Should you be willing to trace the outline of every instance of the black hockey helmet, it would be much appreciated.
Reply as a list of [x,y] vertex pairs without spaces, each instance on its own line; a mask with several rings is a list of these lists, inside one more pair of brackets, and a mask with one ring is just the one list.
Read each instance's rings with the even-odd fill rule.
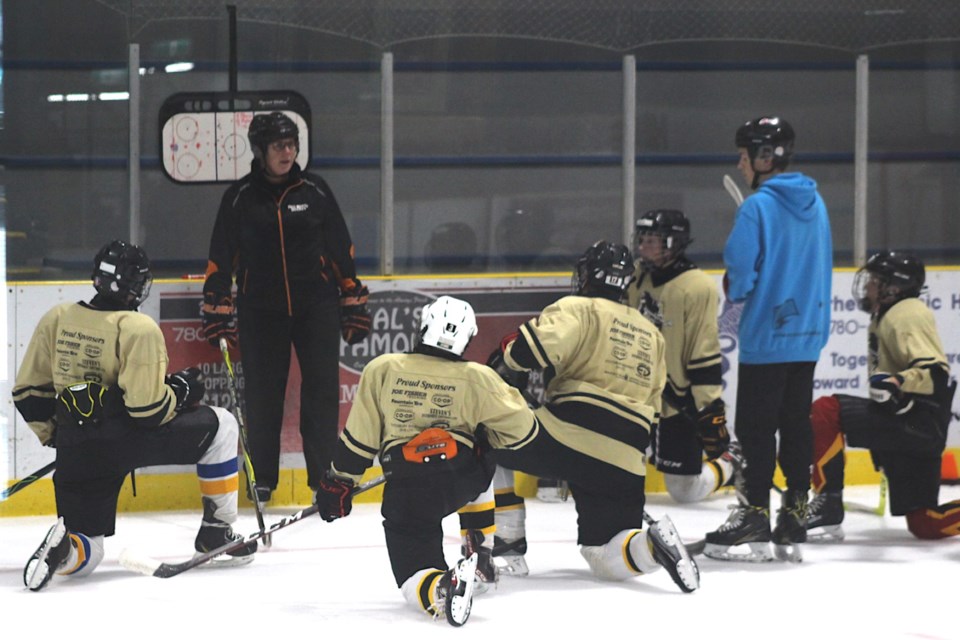
[[[687,246],[692,242],[690,235],[690,223],[682,211],[669,209],[654,209],[646,212],[639,217],[635,224],[635,246],[639,246],[642,237],[650,235],[659,236],[663,243],[663,250],[668,254],[667,263],[671,262],[682,254]],[[642,265],[647,268],[656,267],[644,259],[642,255],[638,255]]]
[[782,118],[775,116],[763,116],[746,122],[738,128],[735,137],[735,144],[737,148],[746,148],[752,163],[757,159],[772,158],[774,169],[785,169],[793,153],[795,134],[790,124]]
[[854,277],[853,295],[863,311],[872,311],[870,302],[866,294],[866,288],[869,281],[874,278],[878,285],[877,302],[882,310],[905,298],[919,296],[924,288],[925,280],[925,268],[923,262],[912,255],[902,252],[885,250],[872,255]]
[[283,112],[277,111],[267,114],[258,114],[254,116],[248,129],[248,138],[255,154],[266,155],[267,146],[273,142],[284,139],[292,138],[296,141],[299,152],[299,129],[295,122]]
[[146,253],[141,247],[118,240],[113,240],[102,247],[96,255],[92,275],[93,284],[99,295],[109,300],[115,301],[131,309],[136,309],[148,297],[152,282],[152,277],[149,260]]
[[617,301],[621,300],[627,288],[634,278],[635,269],[631,252],[623,245],[601,240],[590,246],[577,261],[573,275],[574,292],[579,295],[603,297]]

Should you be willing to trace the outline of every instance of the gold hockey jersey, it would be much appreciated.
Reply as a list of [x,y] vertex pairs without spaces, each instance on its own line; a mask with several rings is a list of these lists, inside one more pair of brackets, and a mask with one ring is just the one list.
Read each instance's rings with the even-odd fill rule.
[[520,448],[537,435],[539,424],[518,390],[508,386],[490,367],[469,361],[454,361],[434,356],[414,353],[380,355],[367,364],[362,373],[352,407],[334,457],[334,471],[358,481],[364,470],[371,465],[375,457],[396,446],[404,444],[428,428],[439,428],[451,434],[461,448],[472,449],[475,445],[478,425],[485,425],[487,441],[495,448]]
[[175,416],[176,397],[171,387],[165,384],[168,358],[162,332],[154,320],[147,315],[134,311],[97,310],[82,302],[59,304],[43,316],[34,332],[16,376],[13,398],[17,408],[44,444],[51,436],[56,395],[65,387],[84,382],[96,382],[108,387],[116,385],[121,389],[127,411],[137,424],[150,427],[165,423]]
[[[539,368],[550,370],[552,376],[546,388],[545,399],[550,406],[574,403],[596,407],[610,416],[609,425],[591,424],[578,425],[550,418],[546,409],[537,409],[542,425],[560,442],[581,452],[641,475],[645,473],[643,452],[638,456],[620,441],[603,432],[615,422],[621,425],[633,425],[648,432],[659,419],[661,397],[665,381],[664,340],[657,328],[636,310],[618,302],[596,297],[567,296],[545,308],[539,316],[521,326],[520,333],[531,350]],[[513,357],[514,340],[507,347],[503,355],[508,366],[518,370],[527,368]]]
[[870,321],[868,343],[869,359],[868,368],[870,376],[879,371],[903,376],[902,390],[908,393],[931,395],[936,391],[931,371],[939,367],[949,375],[949,368],[938,332],[933,314],[919,298],[908,298],[898,302],[888,309],[879,319],[875,315]]
[[719,293],[712,279],[699,268],[691,268],[658,285],[654,283],[650,274],[645,273],[628,287],[628,304],[633,308],[638,308],[645,292],[649,293],[659,306],[663,321],[661,331],[665,339],[667,380],[662,411],[665,418],[678,414],[677,406],[684,407],[695,413],[722,395],[722,380],[721,357],[718,333],[718,319]]

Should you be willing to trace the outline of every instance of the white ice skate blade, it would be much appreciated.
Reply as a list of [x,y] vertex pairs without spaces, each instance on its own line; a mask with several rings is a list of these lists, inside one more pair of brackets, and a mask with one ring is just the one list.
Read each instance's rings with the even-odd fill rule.
[[66,534],[66,528],[62,518],[59,518],[57,523],[49,530],[45,539],[28,563],[24,576],[25,587],[33,591],[40,591],[52,577],[50,575],[51,571],[46,561],[50,551],[59,545]]
[[682,584],[676,584],[683,592],[690,593],[699,588],[699,570],[696,563],[692,558],[670,518],[666,516],[654,524],[664,543],[676,550],[680,557],[675,566],[677,577]]
[[829,525],[811,528],[807,532],[807,542],[817,544],[826,544],[842,542],[845,537],[845,533],[839,524],[837,525]]
[[466,623],[471,613],[473,596],[476,584],[476,568],[478,561],[478,554],[474,553],[468,558],[459,561],[454,570],[454,578],[457,584],[456,588],[451,587],[451,590],[459,590],[459,586],[463,584],[464,590],[462,594],[447,594],[446,616],[449,623],[454,626],[461,626]]
[[791,543],[789,544],[774,544],[774,554],[777,559],[782,561],[794,563],[800,563],[803,561],[801,547],[799,544]]
[[[751,542],[747,544],[728,546],[706,543],[703,550],[704,555],[713,559],[729,561],[759,563],[772,561],[774,557],[770,549],[770,543],[766,542]],[[749,547],[748,551],[742,550],[742,547]],[[730,552],[734,548],[736,552]]]
[[524,577],[529,575],[529,569],[523,555],[504,555],[494,557],[494,562],[498,569],[499,575],[503,575],[519,577]]
[[[225,554],[212,559],[205,563],[197,566],[198,569],[212,569],[227,568],[247,565],[253,562],[256,554],[252,554],[245,556],[230,556]],[[198,551],[193,557],[204,555]]]

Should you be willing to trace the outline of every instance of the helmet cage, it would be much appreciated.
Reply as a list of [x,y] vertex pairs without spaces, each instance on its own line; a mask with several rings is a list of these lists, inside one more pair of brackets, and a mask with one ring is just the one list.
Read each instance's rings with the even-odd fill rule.
[[925,288],[925,271],[923,263],[913,256],[897,252],[883,251],[872,256],[863,267],[859,269],[855,276],[852,287],[852,294],[862,310],[872,312],[872,304],[867,294],[867,289],[872,280],[877,286],[876,303],[880,309],[886,308],[905,298],[918,297]]
[[[635,224],[634,244],[637,248],[637,257],[644,268],[653,268],[668,264],[684,253],[685,249],[692,241],[690,235],[690,222],[680,210],[651,210],[639,218]],[[659,265],[655,264],[643,255],[639,248],[641,241],[644,236],[656,236],[662,239],[663,264]]]
[[116,301],[131,308],[137,308],[148,298],[152,284],[152,277],[149,260],[145,252],[141,247],[118,240],[114,240],[100,249],[94,260],[94,268],[91,276],[96,291],[105,298]]
[[462,300],[448,296],[441,296],[434,301],[424,306],[421,313],[420,336],[421,344],[448,352],[458,356],[462,356],[473,337],[477,335],[478,329],[474,311],[470,304]]

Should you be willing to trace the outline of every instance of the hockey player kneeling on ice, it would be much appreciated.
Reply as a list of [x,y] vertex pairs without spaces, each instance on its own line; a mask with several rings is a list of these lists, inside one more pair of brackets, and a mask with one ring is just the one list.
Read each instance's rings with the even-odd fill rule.
[[[330,521],[350,514],[352,489],[377,456],[389,477],[384,490],[381,510],[388,552],[396,583],[405,599],[415,607],[458,627],[469,618],[479,574],[488,580],[496,580],[491,557],[493,541],[493,500],[490,488],[494,465],[485,451],[484,430],[505,446],[521,446],[536,428],[535,418],[519,392],[485,366],[462,358],[477,329],[474,311],[467,302],[443,295],[422,309],[419,339],[412,353],[380,355],[365,366],[361,376],[354,404],[334,452],[333,461],[315,496],[322,519]],[[442,519],[474,502],[460,513],[465,555],[450,568],[444,558]]]
[[636,268],[640,274],[627,290],[628,305],[638,309],[661,329],[665,341],[667,380],[662,399],[662,417],[651,433],[652,461],[663,475],[668,494],[677,502],[688,503],[701,501],[726,486],[734,486],[743,462],[739,443],[731,443],[726,423],[725,405],[721,397],[722,377],[718,322],[719,292],[712,279],[686,256],[686,247],[692,242],[690,220],[679,210],[657,209],[641,214],[635,225]]
[[960,533],[960,500],[938,505],[941,462],[956,384],[950,382],[950,371],[932,313],[919,297],[925,283],[925,267],[919,259],[901,252],[883,251],[871,257],[854,278],[853,295],[863,310],[871,314],[868,337],[869,398],[838,395],[821,397],[813,403],[811,415],[814,437],[812,486],[814,491],[807,526],[810,541],[842,540],[844,457],[845,445],[869,449],[875,465],[887,476],[892,515],[905,515],[909,531],[919,539],[939,539]]
[[[59,517],[25,567],[24,584],[36,592],[47,586],[54,575],[88,576],[104,557],[104,538],[114,534],[118,495],[126,475],[139,467],[196,464],[203,504],[202,526],[195,540],[195,550],[201,553],[240,539],[229,525],[237,519],[238,461],[238,424],[226,410],[199,405],[205,391],[199,369],[192,368],[165,376],[168,359],[163,336],[157,322],[137,310],[149,293],[152,278],[148,258],[142,248],[114,239],[96,254],[92,278],[97,294],[88,302],[58,304],[44,315],[35,330],[17,374],[13,392],[14,405],[44,445],[56,448],[55,498]],[[254,541],[234,553],[222,563],[237,564],[251,561],[258,545]]]
[[[535,431],[520,444],[498,442],[496,431],[488,430],[492,456],[502,468],[567,481],[578,515],[578,544],[593,573],[602,579],[619,580],[665,568],[682,592],[691,592],[699,588],[699,572],[671,521],[666,517],[644,530],[646,457],[651,427],[658,418],[666,371],[663,335],[637,310],[621,302],[634,274],[634,263],[630,251],[623,245],[600,241],[588,248],[575,265],[573,294],[553,303],[502,341],[500,349],[487,359],[508,380],[513,379],[510,372],[545,370],[548,381],[544,404],[535,410]],[[512,505],[498,504],[497,528],[503,558],[526,551],[522,499],[514,497]],[[514,557],[509,566],[521,566]]]

